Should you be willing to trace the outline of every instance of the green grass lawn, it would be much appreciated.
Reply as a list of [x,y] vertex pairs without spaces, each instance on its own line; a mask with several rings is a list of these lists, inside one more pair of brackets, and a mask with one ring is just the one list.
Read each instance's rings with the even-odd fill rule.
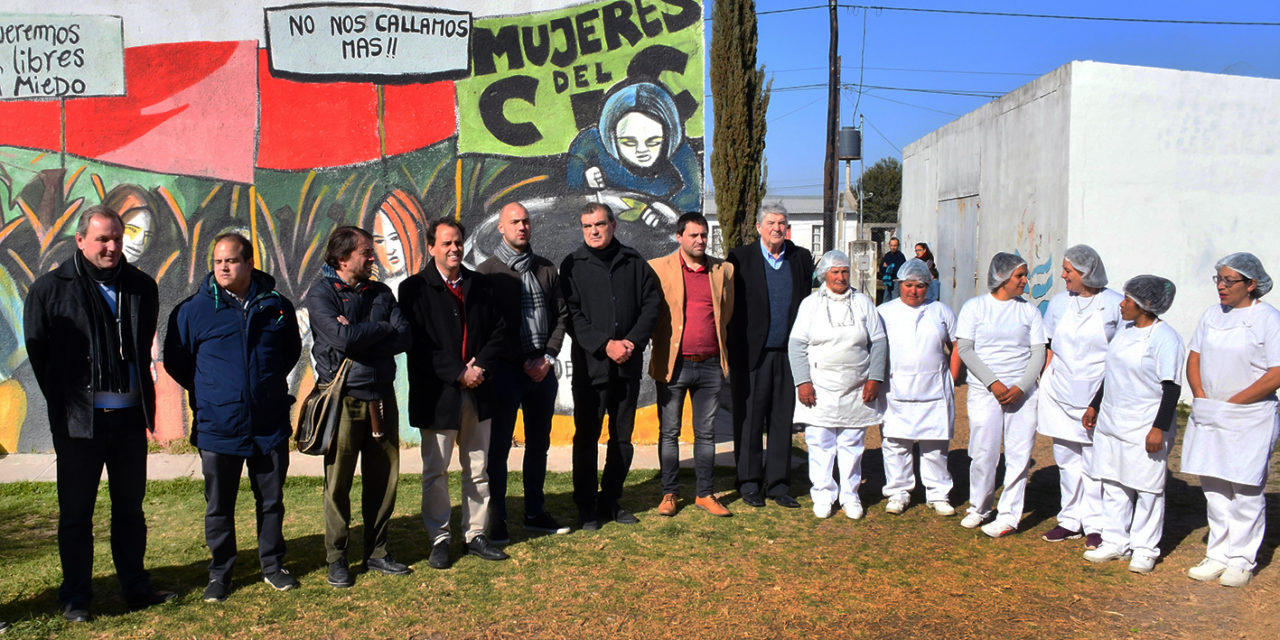
[[[96,520],[95,621],[83,626],[63,623],[55,591],[61,579],[56,546],[56,492],[53,484],[20,483],[0,486],[0,617],[15,624],[8,637],[111,638],[749,638],[980,637],[998,629],[998,637],[1060,637],[1065,624],[1077,638],[1123,636],[1132,621],[1087,614],[1138,584],[1120,562],[1099,566],[1080,561],[1079,549],[1041,543],[1037,536],[1053,522],[1044,518],[1020,535],[993,541],[915,503],[902,517],[885,515],[880,497],[864,487],[869,516],[855,523],[839,513],[825,522],[814,519],[805,496],[802,510],[752,509],[726,494],[734,518],[716,519],[691,506],[692,475],[686,472],[681,512],[672,519],[655,515],[661,491],[654,471],[632,472],[624,505],[636,511],[642,523],[628,528],[612,522],[600,531],[530,537],[513,524],[509,562],[490,562],[463,556],[447,571],[430,570],[425,561],[429,548],[419,517],[420,477],[402,477],[391,542],[394,555],[417,568],[408,578],[359,573],[355,587],[342,591],[326,585],[321,516],[322,483],[319,478],[290,478],[286,487],[286,565],[302,582],[299,590],[278,594],[262,582],[255,551],[252,497],[243,483],[238,512],[239,557],[232,594],[224,604],[206,604],[199,598],[207,580],[201,483],[188,480],[151,482],[145,507],[150,528],[147,564],[158,587],[179,591],[178,601],[133,614],[125,611],[110,562],[107,498],[104,484]],[[569,474],[550,474],[547,484],[550,510],[566,522],[574,520]],[[731,469],[718,469],[717,487],[732,486]],[[523,506],[518,498],[510,502],[513,519],[518,523]],[[519,495],[520,476],[511,474],[512,493]]]

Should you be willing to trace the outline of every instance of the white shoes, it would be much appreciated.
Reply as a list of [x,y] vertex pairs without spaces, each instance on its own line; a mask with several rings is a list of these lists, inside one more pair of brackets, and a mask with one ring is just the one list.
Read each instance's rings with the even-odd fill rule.
[[815,503],[813,506],[813,510],[814,514],[817,518],[824,519],[830,518],[833,514],[834,510],[833,505],[828,503],[824,504]]
[[1252,577],[1252,571],[1241,567],[1233,566],[1228,566],[1222,573],[1218,582],[1223,586],[1230,587],[1242,587],[1247,585],[1250,581]]
[[901,514],[906,510],[909,502],[909,498],[900,495],[889,498],[885,510],[887,513],[896,515]]
[[955,515],[956,511],[947,501],[943,500],[929,502],[929,506],[934,510],[937,515],[942,516],[951,516]]
[[843,511],[848,518],[852,520],[858,520],[864,517],[865,512],[863,506],[859,503],[855,502],[847,505],[843,505]]
[[971,512],[964,517],[960,522],[960,526],[967,529],[973,529],[981,526],[985,518],[980,514],[975,512]]
[[999,538],[1014,533],[1016,528],[998,520],[996,520],[981,527],[982,532],[988,536],[994,538]]
[[1206,557],[1200,563],[1188,570],[1187,574],[1189,578],[1199,581],[1208,581],[1216,579],[1223,575],[1227,568],[1226,564],[1217,561]]
[[1095,549],[1088,550],[1083,553],[1083,558],[1091,562],[1100,563],[1124,558],[1130,556],[1131,552],[1127,550],[1123,550],[1116,545],[1105,542]]
[[1133,555],[1128,567],[1129,572],[1141,574],[1147,574],[1153,572],[1156,562],[1156,558],[1143,555]]

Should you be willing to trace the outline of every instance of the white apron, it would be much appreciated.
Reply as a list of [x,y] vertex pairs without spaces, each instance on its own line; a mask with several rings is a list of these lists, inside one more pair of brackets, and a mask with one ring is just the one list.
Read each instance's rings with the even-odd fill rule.
[[[1280,429],[1280,417],[1277,413],[1277,401],[1268,399],[1246,405],[1231,404],[1223,399],[1197,398],[1193,400],[1191,414],[1182,449],[1181,472],[1212,477],[1245,485],[1258,486],[1265,481],[1268,469],[1268,458]],[[1206,326],[1200,352],[1201,377],[1205,380],[1213,379],[1212,388],[1240,391],[1252,384],[1249,360],[1256,348],[1246,323],[1225,329]],[[1206,382],[1206,393],[1212,387]]]
[[953,434],[954,416],[954,389],[944,345],[950,341],[946,326],[933,320],[933,314],[926,313],[927,303],[913,309],[903,303],[904,309],[915,312],[909,315],[915,321],[903,321],[904,314],[897,314],[893,329],[886,328],[889,341],[890,365],[887,401],[882,430],[882,437],[918,440],[950,440]]
[[[883,393],[869,406],[863,402],[862,393],[869,371],[867,354],[870,344],[865,318],[860,308],[845,301],[827,298],[822,291],[812,295],[818,297],[809,318],[797,318],[797,323],[805,321],[809,340],[807,351],[810,368],[810,381],[815,388],[816,402],[814,407],[806,407],[797,397],[793,420],[806,425],[831,428],[864,427],[881,423],[883,408]],[[847,304],[853,322],[843,326],[832,326],[829,318],[844,311],[841,307]],[[852,345],[861,345],[862,349],[854,349]],[[825,305],[831,305],[835,310],[828,310]]]
[[1145,439],[1155,420],[1162,397],[1162,387],[1151,371],[1145,369],[1150,338],[1155,329],[1153,325],[1142,329],[1128,329],[1117,333],[1109,348],[1105,362],[1106,372],[1106,391],[1098,417],[1093,440],[1093,455],[1090,476],[1099,480],[1110,480],[1130,488],[1151,493],[1164,493],[1168,456],[1175,434],[1175,428],[1171,427],[1165,434],[1163,447],[1155,454],[1146,452]]
[[1081,420],[1085,411],[1102,382],[1109,339],[1106,329],[1107,320],[1101,296],[1103,292],[1089,298],[1091,307],[1079,313],[1073,310],[1076,300],[1067,300],[1068,309],[1057,322],[1052,341],[1053,359],[1039,382],[1043,395],[1039,405],[1037,431],[1043,435],[1073,442],[1088,443],[1091,439],[1088,430],[1084,429]]

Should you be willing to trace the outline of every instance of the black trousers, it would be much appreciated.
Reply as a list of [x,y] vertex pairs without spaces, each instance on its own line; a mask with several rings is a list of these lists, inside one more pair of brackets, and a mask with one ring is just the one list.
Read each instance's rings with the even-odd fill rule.
[[507,521],[506,499],[507,495],[508,461],[518,411],[522,408],[525,439],[523,463],[524,512],[527,519],[545,512],[544,486],[551,431],[558,385],[554,371],[549,371],[542,381],[535,383],[520,368],[505,362],[501,362],[494,367],[493,378],[497,391],[493,396],[491,415],[491,433],[487,467],[490,493],[490,522]]
[[[788,494],[790,487],[790,457],[795,394],[795,387],[787,354],[784,350],[767,350],[763,355],[760,366],[747,372],[734,371],[733,385],[735,418],[734,423],[734,449],[739,490],[743,494],[762,491],[772,497]],[[764,436],[768,436],[768,449],[764,449]]]
[[91,581],[93,566],[93,515],[103,468],[107,469],[109,494],[111,502],[110,541],[114,566],[126,601],[142,598],[153,589],[143,563],[147,532],[142,506],[145,494],[147,449],[145,418],[140,407],[112,410],[95,409],[93,437],[86,439],[54,436],[59,511],[58,542],[63,577],[58,596],[64,604],[87,609],[93,597]]
[[[573,385],[575,431],[572,446],[574,498],[582,520],[595,520],[598,514],[609,515],[618,504],[633,458],[632,436],[640,383],[640,379],[615,377],[604,384],[596,385],[581,383]],[[609,418],[609,435],[607,443],[605,463],[597,491],[598,445],[606,413]]]
[[205,518],[205,536],[212,555],[209,567],[210,579],[229,584],[233,566],[238,555],[234,520],[241,470],[247,465],[250,484],[254,496],[257,530],[258,552],[264,578],[281,570],[286,546],[281,530],[284,515],[283,488],[289,462],[288,443],[287,439],[272,451],[246,457],[201,450],[200,454],[205,484],[206,511]]

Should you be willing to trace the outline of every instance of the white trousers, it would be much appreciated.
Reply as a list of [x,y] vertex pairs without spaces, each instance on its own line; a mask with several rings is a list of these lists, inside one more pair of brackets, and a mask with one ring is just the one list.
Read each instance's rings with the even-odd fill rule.
[[1256,486],[1244,485],[1216,478],[1201,476],[1201,483],[1206,498],[1209,529],[1206,557],[1222,563],[1252,571],[1256,566],[1256,555],[1262,540],[1265,528],[1265,504],[1264,485]]
[[811,485],[811,497],[816,505],[828,505],[838,503],[843,506],[859,504],[858,490],[861,482],[861,462],[865,448],[866,428],[833,428],[805,426],[805,439],[808,449],[809,474]]
[[490,420],[478,421],[474,395],[464,392],[461,407],[461,420],[458,430],[423,429],[421,448],[423,467],[422,516],[431,544],[449,540],[451,505],[448,483],[448,469],[456,444],[461,468],[461,520],[466,529],[464,537],[466,543],[485,533],[488,520],[489,491],[487,469],[487,460],[490,438]]
[[1157,558],[1161,555],[1158,545],[1163,533],[1165,506],[1165,495],[1139,491],[1115,482],[1102,480],[1102,503],[1105,514],[1102,525],[1102,538],[1107,544],[1116,545],[1121,551],[1132,550],[1134,556]]
[[882,452],[886,477],[886,483],[883,489],[883,495],[887,497],[907,496],[916,486],[912,452],[913,443],[918,442],[920,450],[920,475],[926,490],[926,500],[930,502],[947,500],[954,482],[947,466],[948,440],[918,440],[895,438],[885,438],[882,443]]
[[1093,448],[1092,443],[1083,443],[1055,438],[1053,442],[1053,454],[1059,470],[1060,498],[1060,510],[1056,518],[1059,525],[1073,531],[1082,531],[1086,534],[1102,533],[1103,527],[1103,514],[1102,483],[1088,475],[1092,464]]
[[976,513],[986,517],[990,515],[994,499],[996,473],[1003,442],[1005,457],[1004,487],[998,504],[998,520],[1011,527],[1018,527],[1023,510],[1030,456],[1036,432],[1037,390],[1033,387],[1016,407],[1002,407],[990,391],[979,385],[970,385],[967,400],[970,433],[969,452],[971,458],[970,473],[970,506],[967,513]]

